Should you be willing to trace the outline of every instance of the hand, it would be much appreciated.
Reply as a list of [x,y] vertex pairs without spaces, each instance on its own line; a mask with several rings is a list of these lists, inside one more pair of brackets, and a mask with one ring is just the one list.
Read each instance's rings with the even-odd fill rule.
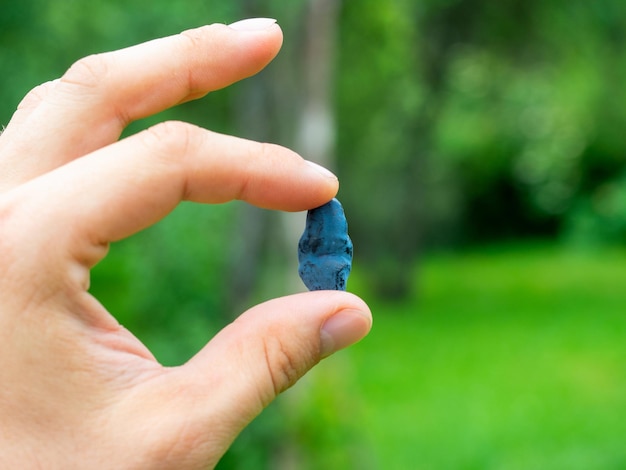
[[183,200],[211,203],[240,199],[264,208],[293,211],[319,206],[334,197],[338,187],[336,177],[284,148],[212,133],[185,123],[166,122],[118,142],[122,129],[130,122],[228,85],[261,70],[278,52],[282,39],[280,28],[271,21],[256,18],[229,26],[212,25],[126,49],[85,58],[73,65],[61,79],[37,87],[26,96],[0,139],[0,437],[0,468],[113,468],[204,468],[215,465],[239,432],[279,393],[293,384],[320,359],[362,338],[372,325],[368,307],[355,296],[341,292],[313,292],[276,299],[250,309],[210,341],[195,357],[181,367],[163,368],[144,345],[120,324],[88,293],[90,269],[106,255],[109,245],[157,222]]

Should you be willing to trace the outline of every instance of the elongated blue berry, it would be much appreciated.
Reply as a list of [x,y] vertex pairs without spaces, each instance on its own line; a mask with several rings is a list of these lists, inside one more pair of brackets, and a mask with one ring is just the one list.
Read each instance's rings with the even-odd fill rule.
[[333,199],[321,207],[308,211],[305,230],[298,243],[299,274],[306,287],[310,290],[346,290],[347,280],[351,270],[353,251],[353,245],[348,233],[347,223],[342,205],[337,199]]

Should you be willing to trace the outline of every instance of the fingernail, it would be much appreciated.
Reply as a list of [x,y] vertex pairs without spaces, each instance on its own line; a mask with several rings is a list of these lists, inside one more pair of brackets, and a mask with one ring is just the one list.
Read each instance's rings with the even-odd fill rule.
[[328,178],[337,179],[336,175],[334,174],[329,170],[311,161],[306,160],[308,161],[305,162],[313,169],[324,176]]
[[357,342],[367,335],[371,327],[371,317],[362,311],[349,309],[340,311],[325,321],[320,333],[321,341],[321,347],[320,352],[322,358],[329,356],[337,351]]
[[272,26],[277,23],[277,19],[267,18],[251,18],[238,21],[229,25],[229,27],[238,31],[260,31],[268,29]]

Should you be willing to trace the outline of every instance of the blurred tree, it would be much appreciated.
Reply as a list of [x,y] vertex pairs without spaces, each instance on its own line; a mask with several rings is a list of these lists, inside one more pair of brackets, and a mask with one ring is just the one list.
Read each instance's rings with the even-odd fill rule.
[[392,297],[407,295],[412,289],[413,261],[418,252],[421,220],[423,216],[425,169],[430,136],[427,130],[429,119],[415,117],[435,111],[436,101],[424,80],[420,80],[421,56],[415,21],[415,8],[412,2],[380,2],[367,1],[358,4],[347,2],[344,9],[341,36],[341,68],[338,99],[340,130],[339,139],[340,169],[343,185],[342,192],[355,244],[355,261],[363,264],[374,293]]
[[373,2],[346,3],[342,17],[338,104],[339,114],[339,159],[344,198],[351,221],[357,263],[363,265],[373,291],[392,298],[407,295],[414,286],[412,271],[421,247],[446,246],[508,238],[555,237],[567,230],[575,231],[577,215],[599,206],[585,202],[595,192],[606,194],[602,182],[617,175],[615,187],[622,186],[624,139],[615,138],[624,126],[623,87],[615,85],[624,78],[624,56],[619,46],[626,23],[626,7],[619,1],[551,3],[536,1],[507,0],[496,4],[487,0],[406,2],[387,3]]
[[[292,3],[289,9],[282,7],[273,10],[272,2],[242,1],[242,16],[255,16],[274,13],[280,18],[286,39],[281,53],[274,63],[252,80],[246,81],[235,99],[235,121],[237,134],[258,140],[276,142],[295,149],[305,158],[334,168],[335,122],[333,101],[334,67],[339,0],[305,0]],[[296,245],[304,226],[304,214],[276,214],[246,206],[241,209],[237,232],[246,235],[238,241],[237,258],[234,262],[231,285],[232,293],[230,297],[241,306],[250,302],[250,297],[259,294],[259,278],[270,277],[273,282],[260,288],[268,295],[282,295],[304,288],[297,275]],[[261,260],[266,268],[259,268]],[[235,306],[233,311],[241,310]]]

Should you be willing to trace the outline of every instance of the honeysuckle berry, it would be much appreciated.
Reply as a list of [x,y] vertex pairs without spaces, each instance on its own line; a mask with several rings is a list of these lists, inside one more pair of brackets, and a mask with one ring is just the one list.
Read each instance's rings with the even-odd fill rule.
[[353,251],[353,245],[348,233],[348,227],[343,208],[338,199],[333,199],[327,203],[317,208],[308,211],[305,230],[300,239],[298,246],[299,274],[306,287],[310,290],[346,290],[347,280],[351,270]]

